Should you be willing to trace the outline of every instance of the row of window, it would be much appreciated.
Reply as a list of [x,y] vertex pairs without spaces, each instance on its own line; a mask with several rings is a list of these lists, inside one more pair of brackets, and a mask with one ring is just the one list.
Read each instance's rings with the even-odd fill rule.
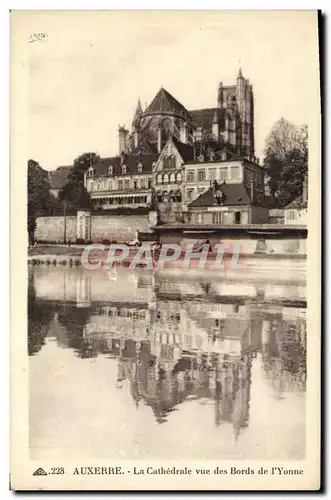
[[[223,224],[227,222],[231,222],[237,224],[241,224],[241,220],[242,220],[240,211],[236,211],[234,212],[216,212],[212,213],[212,222],[215,224]],[[204,224],[204,213],[198,213],[194,214],[188,213],[188,222],[199,224]],[[210,215],[208,212],[208,219]],[[227,221],[226,219],[232,219],[230,220]]]
[[[91,166],[88,170],[88,176],[90,176],[90,177],[95,175],[95,169],[92,167]],[[126,165],[122,165],[121,169],[122,175],[126,175],[127,173],[127,167]],[[109,166],[108,169],[108,175],[113,175],[114,169],[114,167],[113,166]],[[138,164],[137,167],[137,171],[138,173],[142,173],[143,164]]]
[[297,211],[295,210],[293,211],[288,211],[286,215],[287,219],[289,220],[293,220],[297,219]]
[[182,200],[182,195],[180,191],[174,192],[170,191],[170,192],[165,191],[163,192],[158,192],[157,195],[157,201],[161,203],[175,202],[180,203]]
[[[186,174],[186,182],[189,183],[209,181],[213,181],[216,180],[221,182],[229,180],[239,180],[240,176],[240,167],[234,166],[229,168],[216,168],[192,170],[188,170]],[[116,181],[118,185],[117,189],[128,189],[151,188],[153,179],[149,178],[148,181],[146,179],[136,180],[131,184],[129,179]],[[177,174],[174,172],[170,173],[164,172],[166,173],[159,173],[156,178],[156,184],[177,183],[182,183],[182,173],[178,172]],[[250,182],[254,181],[258,184],[263,184],[263,174],[249,169],[245,174],[245,178]],[[91,185],[91,190],[113,190],[113,185],[112,181],[100,181]],[[126,171],[123,165],[122,172],[125,176]]]
[[228,168],[220,168],[219,170],[216,168],[204,169],[198,169],[197,172],[194,170],[188,170],[186,176],[186,180],[188,183],[209,181],[220,180],[218,181],[235,180],[239,180],[240,172],[240,168],[236,166]]
[[161,173],[157,175],[156,179],[156,183],[158,184],[177,183],[181,183],[182,181],[182,175],[179,171],[176,175],[173,171],[170,175],[167,173],[161,174]]
[[102,198],[97,198],[92,200],[95,205],[120,205],[141,204],[146,204],[147,202],[147,196],[130,196],[128,197],[124,197]]
[[175,155],[171,155],[173,156],[168,156],[163,159],[163,165],[165,170],[175,170],[176,168],[176,159]]
[[102,191],[123,190],[151,189],[152,185],[152,179],[143,178],[139,180],[133,179],[135,180],[129,179],[119,179],[116,181],[101,179],[95,182],[91,181],[88,184],[88,191]]
[[106,308],[102,310],[102,313],[114,318],[119,317],[125,317],[135,319],[146,319],[146,310],[129,309],[123,308],[116,308],[110,309],[111,308]]

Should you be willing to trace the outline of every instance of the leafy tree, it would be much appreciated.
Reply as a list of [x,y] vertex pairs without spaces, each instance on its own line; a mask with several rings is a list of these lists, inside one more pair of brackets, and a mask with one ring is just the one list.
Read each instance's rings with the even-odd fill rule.
[[29,243],[34,244],[34,235],[36,227],[36,218],[40,215],[47,215],[51,212],[56,202],[50,192],[50,186],[48,182],[48,176],[46,171],[42,169],[38,163],[34,160],[30,159],[28,162],[28,181],[27,185],[28,195],[28,215],[27,222],[29,238]]
[[274,124],[274,126],[266,139],[265,148],[265,158],[264,163],[268,177],[269,177],[268,184],[272,196],[276,198],[278,207],[285,205],[301,194],[304,178],[308,170],[308,129],[306,125],[299,128],[295,125],[282,118]]
[[84,174],[90,166],[94,165],[100,161],[100,156],[95,153],[84,153],[74,160],[73,168],[71,170],[68,177],[68,182],[61,192],[60,196],[61,200],[66,200],[68,204],[68,211],[71,211],[72,209],[89,208],[91,207],[91,201],[88,193],[84,186]]
[[285,206],[293,200],[300,196],[303,190],[304,179],[308,174],[308,134],[307,127],[305,126],[299,130],[297,137],[297,141],[294,148],[286,155],[286,163],[282,170],[279,182],[279,193],[278,198],[280,206]]

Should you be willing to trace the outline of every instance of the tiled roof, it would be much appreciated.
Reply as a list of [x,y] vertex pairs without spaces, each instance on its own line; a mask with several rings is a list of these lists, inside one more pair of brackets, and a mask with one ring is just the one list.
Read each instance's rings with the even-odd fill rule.
[[307,200],[303,201],[303,199],[302,195],[301,195],[285,207],[286,210],[301,209],[306,209],[307,207]]
[[224,116],[224,110],[219,108],[208,108],[204,109],[194,110],[189,111],[189,115],[191,116],[192,120],[196,127],[201,127],[205,130],[211,130],[214,119],[216,113],[218,117],[218,121],[221,122]]
[[[229,184],[223,183],[218,186],[220,190],[224,195],[223,206],[244,205],[248,205],[252,204],[250,197],[244,184]],[[199,207],[204,207],[215,206],[214,187],[210,187],[208,190],[203,193],[197,198],[189,205],[190,208]]]
[[48,174],[48,180],[51,187],[51,189],[61,189],[67,184],[68,180],[68,176],[70,171],[72,167],[70,166],[60,166],[54,171],[49,171]]
[[179,141],[175,138],[173,136],[172,140],[183,160],[185,162],[193,160],[194,156],[194,147]]
[[[126,173],[127,175],[138,174],[151,174],[152,172],[153,163],[157,161],[158,154],[154,154],[150,154],[134,155],[130,154],[125,156]],[[121,159],[118,155],[117,157],[105,158],[92,167],[95,169],[95,175],[98,176],[108,175],[108,169],[111,165],[113,168],[113,176],[123,175],[122,172]],[[142,165],[142,171],[138,173],[138,166],[140,162]]]
[[158,92],[154,98],[151,103],[144,112],[144,115],[147,114],[159,112],[165,112],[181,114],[186,117],[188,113],[185,107],[178,101],[167,91],[163,87]]

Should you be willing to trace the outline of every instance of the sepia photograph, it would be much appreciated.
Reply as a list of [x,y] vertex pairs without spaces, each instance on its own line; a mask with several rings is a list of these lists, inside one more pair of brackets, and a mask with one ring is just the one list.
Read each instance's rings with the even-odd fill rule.
[[12,421],[13,489],[215,489],[319,489],[319,347],[320,343],[318,253],[319,244],[320,122],[318,24],[318,11],[270,11],[21,11],[11,12],[12,116],[12,225],[23,265],[11,275],[23,307],[15,308],[11,359],[14,408],[23,408]]

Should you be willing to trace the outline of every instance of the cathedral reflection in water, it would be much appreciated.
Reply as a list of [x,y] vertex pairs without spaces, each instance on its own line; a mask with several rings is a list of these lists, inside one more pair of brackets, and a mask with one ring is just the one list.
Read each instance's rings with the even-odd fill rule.
[[158,423],[167,423],[173,411],[180,411],[181,403],[196,400],[212,407],[214,423],[217,427],[223,422],[231,422],[236,440],[244,428],[250,425],[250,395],[252,380],[252,364],[259,355],[263,369],[263,376],[278,398],[287,392],[304,392],[306,383],[306,352],[305,283],[295,283],[285,286],[281,283],[244,283],[225,282],[221,277],[157,274],[150,271],[119,269],[116,273],[98,272],[91,273],[78,269],[34,267],[29,269],[29,289],[28,312],[29,316],[28,343],[29,355],[36,355],[46,342],[56,341],[59,347],[73,349],[80,358],[94,358],[100,356],[117,360],[117,375],[116,386],[119,391],[129,391],[137,407],[148,404]]

